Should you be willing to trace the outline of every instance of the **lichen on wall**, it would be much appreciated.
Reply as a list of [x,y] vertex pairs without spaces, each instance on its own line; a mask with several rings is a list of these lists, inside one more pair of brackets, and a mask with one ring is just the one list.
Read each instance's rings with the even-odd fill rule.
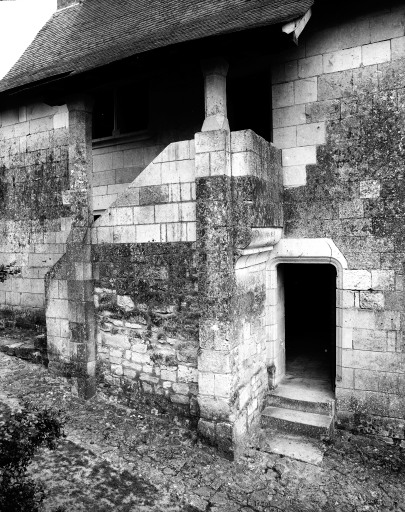
[[19,323],[44,323],[44,275],[61,256],[65,251],[65,243],[70,227],[70,208],[63,204],[63,192],[69,188],[68,157],[68,120],[66,107],[53,107],[37,102],[31,103],[7,110],[0,113],[0,258],[3,263],[15,262],[21,269],[21,274],[13,277],[0,285],[0,307],[2,311],[10,311]]
[[[154,395],[158,404],[164,409],[180,410],[188,415],[196,415],[197,374],[196,363],[198,344],[198,323],[199,319],[195,248],[193,243],[151,244],[104,244],[93,247],[93,259],[99,270],[99,278],[95,283],[96,309],[99,327],[98,342],[98,357],[103,381],[115,387],[115,393],[123,393],[134,400],[136,392],[140,390]],[[158,399],[164,396],[165,402]]]
[[404,389],[402,385],[404,364],[403,325],[403,265],[405,258],[405,216],[404,201],[405,167],[405,91],[402,80],[405,75],[405,59],[400,59],[380,65],[370,72],[357,76],[356,85],[339,100],[340,117],[326,122],[326,144],[317,148],[317,165],[307,165],[307,186],[287,189],[285,195],[286,236],[292,238],[321,237],[332,238],[347,260],[349,269],[343,273],[343,307],[350,309],[350,317],[345,326],[345,343],[342,356],[343,372],[342,382],[337,384],[338,414],[342,420],[368,422],[372,432],[386,435],[387,418],[396,419],[396,424],[403,422],[405,401]]

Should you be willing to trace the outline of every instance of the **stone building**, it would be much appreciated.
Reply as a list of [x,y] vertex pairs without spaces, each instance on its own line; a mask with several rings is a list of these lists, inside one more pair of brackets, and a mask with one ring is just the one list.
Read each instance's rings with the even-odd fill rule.
[[59,0],[59,8],[0,85],[0,264],[13,263],[21,271],[0,284],[1,314],[36,323],[46,316],[49,369],[69,378],[79,395],[90,398],[99,386],[134,401],[145,395],[161,410],[184,414],[198,424],[199,432],[230,454],[259,427],[284,428],[313,435],[328,434],[335,421],[357,425],[379,435],[404,440],[405,388],[403,270],[405,251],[405,2],[340,3],[335,13],[321,0],[200,0],[155,1]]

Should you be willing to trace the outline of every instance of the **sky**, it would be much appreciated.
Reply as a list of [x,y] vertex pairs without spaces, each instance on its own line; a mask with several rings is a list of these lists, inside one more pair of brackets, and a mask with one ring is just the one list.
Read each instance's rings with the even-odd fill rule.
[[37,33],[56,10],[57,0],[0,0],[0,79],[5,75],[22,54],[32,41]]

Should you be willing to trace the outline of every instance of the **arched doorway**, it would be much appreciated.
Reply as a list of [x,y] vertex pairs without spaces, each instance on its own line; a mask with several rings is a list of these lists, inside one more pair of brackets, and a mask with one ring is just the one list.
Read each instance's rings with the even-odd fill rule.
[[[342,283],[343,269],[348,267],[345,259],[331,239],[281,239],[269,254],[267,262],[267,363],[270,370],[270,386],[275,388],[293,368],[297,374],[308,372],[310,368],[314,373],[317,366],[321,376],[328,380],[331,389],[341,380],[342,330],[344,311],[342,307]],[[313,354],[318,354],[316,362]],[[291,366],[295,357],[296,363]]]
[[297,382],[303,382],[334,390],[335,384],[336,358],[336,268],[330,264],[318,264],[282,263],[277,266],[277,272],[283,276],[278,280],[284,284],[284,316],[286,374],[285,379]]

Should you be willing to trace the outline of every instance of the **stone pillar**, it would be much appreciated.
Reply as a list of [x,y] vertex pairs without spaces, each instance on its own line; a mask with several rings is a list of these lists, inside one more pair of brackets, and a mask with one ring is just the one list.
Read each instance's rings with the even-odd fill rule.
[[229,131],[229,124],[227,116],[226,83],[226,78],[229,66],[225,60],[219,58],[201,62],[204,75],[205,87],[205,120],[201,131],[225,130]]
[[72,224],[66,243],[66,253],[46,276],[47,325],[53,336],[48,336],[48,347],[50,363],[50,369],[61,375],[71,378],[77,394],[84,398],[89,398],[95,394],[95,317],[93,297],[93,281],[91,259],[91,246],[90,227],[93,221],[92,196],[92,102],[85,98],[75,98],[68,102],[69,118],[69,189],[63,193],[63,203],[70,207]]
[[227,64],[220,60],[204,63],[206,111],[207,116],[201,133],[195,134],[196,160],[197,241],[198,259],[198,275],[200,320],[199,333],[200,354],[198,359],[199,387],[198,399],[200,410],[199,430],[202,435],[226,453],[232,454],[231,396],[232,392],[232,323],[235,280],[233,261],[230,143],[229,125],[226,116],[226,86],[225,79]]
[[91,259],[91,238],[90,227],[93,221],[92,194],[92,173],[93,169],[92,154],[92,101],[88,98],[74,98],[68,103],[69,115],[69,162],[70,184],[70,203],[73,220],[71,232],[67,242],[67,254],[69,271],[67,285],[70,339],[79,395],[85,398],[93,396],[95,392],[95,366],[96,362],[95,347],[95,316],[93,294],[93,281]]

